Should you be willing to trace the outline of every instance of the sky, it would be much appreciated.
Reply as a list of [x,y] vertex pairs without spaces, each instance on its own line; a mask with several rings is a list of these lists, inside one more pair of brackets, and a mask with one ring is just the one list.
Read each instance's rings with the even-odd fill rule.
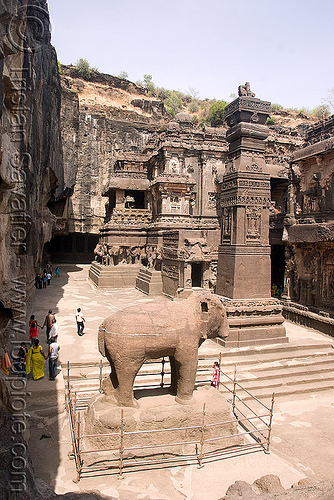
[[143,79],[143,74],[151,74],[156,85],[185,92],[191,88],[197,90],[200,98],[231,100],[229,95],[237,93],[238,86],[248,81],[258,98],[280,104],[288,108],[313,108],[321,104],[334,86],[334,0],[116,0],[48,0],[52,27],[52,42],[57,51],[59,61],[64,64],[76,64],[79,58],[84,58],[101,72],[117,76],[122,70],[127,72],[131,81]]

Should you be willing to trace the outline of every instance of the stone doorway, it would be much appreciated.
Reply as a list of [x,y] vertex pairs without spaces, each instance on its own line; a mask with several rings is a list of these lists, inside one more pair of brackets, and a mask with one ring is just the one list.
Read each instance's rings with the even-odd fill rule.
[[191,263],[191,273],[192,287],[202,287],[202,276],[203,272],[202,267],[202,263],[200,262],[195,262]]
[[273,288],[276,284],[277,290],[283,290],[284,282],[285,260],[285,245],[271,245],[271,285]]

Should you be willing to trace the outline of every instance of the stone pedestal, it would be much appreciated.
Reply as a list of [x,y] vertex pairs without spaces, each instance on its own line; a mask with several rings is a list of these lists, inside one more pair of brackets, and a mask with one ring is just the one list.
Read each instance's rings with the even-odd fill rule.
[[282,314],[282,306],[278,300],[274,298],[267,299],[245,300],[229,299],[222,296],[222,300],[226,308],[229,328],[229,335],[224,339],[218,338],[214,340],[225,347],[232,348],[259,345],[263,345],[289,342],[286,332],[284,325],[283,327],[284,318]]
[[228,160],[221,190],[222,224],[221,243],[218,250],[218,259],[216,293],[223,296],[227,309],[230,331],[228,339],[224,344],[236,347],[258,343],[286,342],[285,329],[282,325],[283,319],[279,302],[271,297],[271,264],[269,238],[269,208],[271,203],[270,188],[270,176],[266,168],[264,153],[265,149],[265,141],[269,132],[266,122],[270,112],[270,103],[255,98],[246,83],[247,95],[242,95],[225,108],[225,117],[230,128],[226,135],[229,145]]
[[[199,387],[194,393],[196,403],[192,405],[181,405],[175,402],[174,397],[163,390],[149,390],[135,391],[138,402],[138,408],[123,408],[124,432],[158,430],[169,428],[178,428],[174,431],[166,431],[128,435],[124,439],[124,447],[138,447],[138,449],[130,451],[124,453],[124,458],[136,456],[140,457],[196,454],[196,444],[199,453],[201,434],[200,429],[179,429],[185,427],[201,426],[203,419],[203,406],[205,402],[205,424],[225,422],[225,424],[205,428],[205,439],[221,436],[229,436],[237,433],[237,423],[223,395],[212,387]],[[92,400],[84,416],[84,434],[106,434],[120,431],[121,408],[116,406],[106,395],[99,395]],[[119,435],[108,437],[104,436],[85,440],[86,449],[106,449],[110,446],[117,449],[120,440]],[[220,450],[242,444],[243,440],[238,436],[205,443],[203,452]],[[97,455],[93,456],[87,455],[84,460],[97,460]],[[183,442],[194,442],[190,444],[171,444]],[[163,444],[166,446],[155,448],[157,444]],[[113,459],[112,451],[108,458]],[[103,460],[105,454],[98,459]],[[149,448],[140,448],[147,445]],[[118,456],[116,451],[114,458]]]
[[141,267],[136,279],[136,288],[144,293],[148,295],[160,295],[162,292],[162,281],[161,272],[153,269],[149,269],[145,267]]
[[140,264],[120,264],[116,266],[111,265],[107,266],[101,264],[97,262],[92,262],[89,272],[89,279],[97,286],[103,288],[135,288],[136,278],[140,269]]

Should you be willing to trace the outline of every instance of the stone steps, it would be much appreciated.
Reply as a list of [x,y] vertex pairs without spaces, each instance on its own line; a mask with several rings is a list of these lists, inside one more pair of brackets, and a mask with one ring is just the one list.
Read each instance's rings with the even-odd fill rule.
[[[334,388],[334,351],[332,343],[317,343],[300,346],[288,344],[247,349],[222,349],[222,371],[233,378],[235,364],[237,368],[237,381],[252,394],[261,400],[270,398],[274,391],[276,396],[309,392],[315,392]],[[136,386],[140,386],[152,384],[159,384],[161,380],[161,362],[156,362],[143,365],[136,379]],[[213,361],[219,359],[219,353],[200,355],[198,366],[197,384],[209,383],[211,379]],[[77,389],[98,387],[99,380],[88,380],[79,376],[79,370],[72,378],[73,384]],[[99,373],[98,363],[95,367],[79,369],[81,373],[85,373],[87,377],[98,377]],[[163,378],[166,385],[170,383],[170,376],[167,372]],[[103,372],[105,377],[109,372],[109,366],[104,366]],[[252,398],[245,392],[242,396],[245,400]],[[227,380],[226,384],[231,390],[233,383]],[[165,370],[169,371],[169,364],[165,363]]]

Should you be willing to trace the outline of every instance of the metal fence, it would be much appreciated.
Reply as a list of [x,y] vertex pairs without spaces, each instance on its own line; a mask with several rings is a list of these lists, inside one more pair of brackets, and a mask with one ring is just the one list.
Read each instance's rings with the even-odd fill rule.
[[[106,376],[106,370],[110,365],[101,361],[97,364],[67,364],[67,389],[66,393],[70,421],[72,444],[72,457],[75,461],[78,482],[83,477],[110,474],[117,474],[120,478],[126,472],[191,464],[197,463],[198,467],[202,467],[205,463],[215,460],[220,460],[239,455],[259,451],[269,452],[274,404],[274,394],[272,395],[271,404],[267,406],[243,387],[237,380],[236,367],[232,377],[220,370],[221,358],[220,354],[218,390],[224,391],[231,406],[235,420],[211,423],[207,421],[205,405],[203,405],[201,421],[196,426],[167,428],[133,431],[127,431],[123,409],[120,412],[118,432],[99,434],[84,434],[82,430],[82,411],[86,409],[90,400],[94,394],[103,393],[103,381]],[[170,367],[166,360],[162,358],[160,372],[156,362],[147,363],[140,375],[144,380],[151,376],[151,380],[144,384],[139,379],[134,389],[141,389],[166,386],[170,374]],[[190,441],[182,440],[166,442],[161,436],[189,430],[197,437]],[[211,369],[204,367],[198,369],[196,385],[210,384]],[[217,451],[207,450],[208,445],[233,438],[242,439],[243,443],[226,447],[222,444]],[[116,445],[89,449],[89,440],[99,439],[106,440],[112,438]],[[237,422],[237,433],[222,436],[219,431],[220,427]],[[134,446],[130,443],[137,436],[150,438],[150,442]],[[185,445],[190,445],[195,449],[195,453],[181,454],[176,450]],[[208,436],[210,429],[217,427],[217,433],[212,437]],[[93,457],[90,462],[86,459],[89,455]],[[209,357],[198,360],[210,361]],[[247,404],[242,398],[247,395]],[[152,443],[154,435],[157,439]],[[93,373],[88,372],[93,368]],[[92,385],[84,387],[88,383]]]

